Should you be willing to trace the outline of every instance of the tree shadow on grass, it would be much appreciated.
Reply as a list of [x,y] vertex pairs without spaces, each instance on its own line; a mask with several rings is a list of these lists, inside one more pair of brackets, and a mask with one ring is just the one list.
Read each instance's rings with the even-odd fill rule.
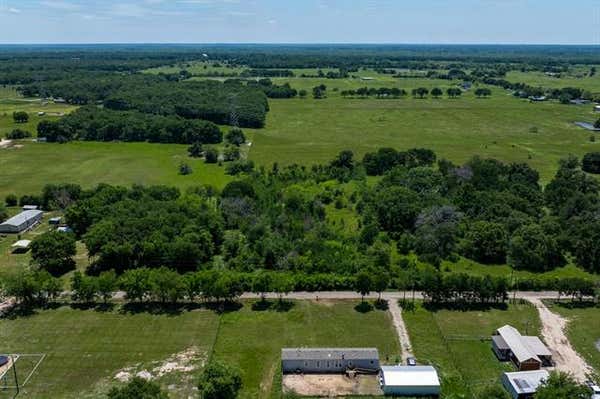
[[253,311],[266,311],[270,310],[278,312],[287,312],[292,309],[295,305],[293,301],[279,300],[275,301],[261,300],[260,301],[254,302],[251,307]]
[[389,309],[389,304],[387,300],[379,299],[377,299],[374,303],[374,305],[375,309],[385,311]]
[[266,300],[258,300],[260,301],[253,302],[250,308],[254,311],[266,311],[272,308],[273,304],[273,302]]
[[4,313],[0,318],[8,319],[13,320],[19,318],[24,318],[33,316],[38,314],[40,310],[52,310],[57,309],[65,305],[65,303],[53,301],[40,304],[41,303],[29,303],[27,304],[23,303],[17,304],[8,309]]
[[278,301],[274,303],[273,309],[277,311],[278,312],[287,312],[291,310],[295,305],[296,304],[292,301],[284,300],[278,300]]
[[111,312],[115,309],[116,305],[110,302],[102,302],[100,303],[71,303],[70,306],[72,309],[81,310],[93,310],[99,312]]
[[579,309],[596,308],[600,307],[600,304],[593,301],[588,300],[580,301],[573,301],[569,300],[568,302],[557,301],[555,300],[550,303],[554,306],[556,306],[568,309]]
[[362,301],[354,307],[355,311],[359,312],[360,313],[367,313],[373,311],[374,308],[373,305],[368,302],[364,301]]
[[505,302],[491,303],[482,303],[478,302],[472,303],[462,302],[442,303],[424,302],[422,306],[427,310],[432,312],[436,312],[440,310],[465,311],[478,311],[501,310],[507,310],[509,305]]

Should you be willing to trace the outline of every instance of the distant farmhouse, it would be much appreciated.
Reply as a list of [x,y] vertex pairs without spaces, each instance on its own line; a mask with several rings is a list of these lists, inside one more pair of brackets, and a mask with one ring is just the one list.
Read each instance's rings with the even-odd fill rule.
[[43,216],[43,212],[39,210],[26,210],[12,217],[4,222],[0,224],[0,233],[14,233],[16,234],[21,233],[31,228],[36,225],[41,221]]
[[536,336],[522,336],[517,329],[509,325],[505,325],[497,330],[492,337],[492,348],[499,359],[503,361],[512,361],[520,371],[538,370],[543,366],[552,366],[552,355],[550,351],[540,339]]
[[549,377],[549,373],[545,370],[537,370],[533,371],[528,371],[504,373],[502,377],[502,383],[513,399],[528,399],[533,398],[538,389]]
[[380,369],[378,349],[374,348],[283,348],[281,353],[282,365],[282,373],[287,374],[295,373],[314,374],[343,373],[349,370],[354,370],[369,371],[375,373]]

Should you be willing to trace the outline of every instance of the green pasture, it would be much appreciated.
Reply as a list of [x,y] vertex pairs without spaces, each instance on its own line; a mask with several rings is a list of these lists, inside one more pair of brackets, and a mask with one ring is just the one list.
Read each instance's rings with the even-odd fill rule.
[[[588,74],[590,70],[590,66],[576,68],[572,71],[561,73],[560,77],[550,76],[542,72],[529,72],[511,71],[507,73],[506,80],[517,83],[526,83],[535,87],[554,88],[573,87],[580,88],[593,93],[600,93],[600,76],[597,72],[592,78]],[[597,65],[596,69],[600,69]]]
[[[590,106],[566,106],[554,102],[533,103],[515,98],[506,91],[494,87],[491,98],[478,100],[471,91],[456,99],[441,98],[415,99],[410,96],[399,99],[345,99],[340,96],[340,90],[368,85],[376,87],[387,85],[383,83],[355,81],[350,79],[334,80],[292,78],[292,87],[304,85],[308,88],[322,81],[328,85],[328,98],[320,100],[310,98],[296,99],[270,100],[271,110],[267,117],[266,128],[256,131],[249,158],[260,164],[270,165],[274,162],[309,164],[329,161],[342,149],[352,149],[359,158],[365,153],[385,146],[400,149],[424,147],[433,149],[439,156],[457,163],[465,162],[473,156],[492,157],[508,162],[527,162],[539,171],[544,182],[548,182],[555,173],[558,160],[570,153],[580,156],[590,151],[598,150],[599,141],[590,142],[592,133],[573,125],[574,121],[593,121],[597,117]],[[453,83],[446,81],[439,82],[423,79],[407,79],[398,81],[397,86],[409,89],[420,86],[445,88]],[[332,90],[337,86],[338,92]]]
[[566,318],[569,321],[567,325],[567,335],[571,344],[578,353],[586,359],[590,366],[594,368],[597,373],[600,372],[600,306],[588,303],[573,303],[569,301],[563,302],[547,301],[547,305],[555,312]]
[[[96,397],[117,382],[114,378],[119,371],[153,371],[173,355],[194,348],[198,355],[196,366],[200,367],[211,356],[241,368],[244,386],[240,398],[281,398],[280,349],[285,346],[373,346],[378,348],[383,359],[389,358],[391,362],[400,354],[399,344],[388,312],[379,310],[362,313],[355,310],[356,301],[331,302],[293,301],[290,309],[253,310],[255,301],[245,301],[241,309],[218,314],[202,308],[191,310],[184,309],[167,313],[143,311],[131,312],[124,308],[85,310],[64,306],[13,319],[0,319],[0,339],[4,350],[16,353],[44,353],[46,357],[23,390],[22,398],[65,398]],[[168,374],[159,379],[165,387],[170,386],[171,397],[187,398],[196,382],[199,370],[174,375]],[[30,369],[23,366],[24,375]]]
[[[84,187],[91,187],[101,183],[117,184],[128,186],[132,184],[163,184],[185,188],[190,186],[208,184],[222,188],[230,178],[224,172],[224,168],[214,164],[205,164],[202,160],[190,158],[187,154],[187,146],[174,144],[126,143],[84,142],[71,142],[66,144],[23,142],[21,148],[0,149],[0,169],[2,173],[0,180],[0,198],[4,198],[7,194],[12,193],[19,195],[39,192],[45,184],[65,182],[80,184]],[[179,175],[178,167],[181,162],[186,162],[192,167],[193,173],[185,176]]]
[[511,364],[499,362],[492,351],[490,337],[494,330],[506,324],[514,326],[523,333],[536,334],[540,331],[540,322],[535,308],[529,304],[512,304],[504,308],[483,308],[475,310],[427,310],[421,302],[415,302],[414,310],[404,310],[403,315],[409,333],[414,354],[419,362],[431,364],[437,368],[442,380],[442,391],[445,396],[462,395],[457,397],[472,397],[479,389],[492,384],[500,384],[501,372],[514,370]]

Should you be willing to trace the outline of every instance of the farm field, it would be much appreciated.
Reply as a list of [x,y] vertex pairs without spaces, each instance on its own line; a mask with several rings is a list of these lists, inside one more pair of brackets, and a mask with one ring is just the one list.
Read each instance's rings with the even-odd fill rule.
[[[38,193],[46,183],[70,182],[90,188],[100,183],[118,184],[128,186],[132,184],[165,184],[179,187],[183,189],[190,186],[208,184],[222,188],[231,177],[224,174],[224,169],[215,164],[207,165],[201,160],[188,157],[186,145],[170,144],[83,142],[71,142],[66,144],[44,143],[36,143],[24,141],[21,148],[0,149],[0,169],[3,175],[0,181],[0,199],[11,193],[19,195],[29,193]],[[187,162],[192,168],[194,173],[184,176],[178,174],[178,167],[181,162]]]
[[574,87],[582,88],[593,93],[600,93],[600,76],[596,73],[593,77],[587,76],[591,67],[579,67],[574,70],[576,71],[561,74],[561,77],[557,77],[549,76],[542,72],[529,72],[511,71],[506,74],[506,80],[512,82],[518,83],[522,82],[537,87],[553,88]]
[[557,313],[569,320],[567,327],[567,336],[574,348],[581,356],[585,358],[590,366],[594,368],[597,373],[600,372],[600,307],[592,305],[588,303],[580,304],[572,304],[568,302],[555,303],[554,301],[546,301],[552,311]]
[[[32,398],[60,398],[91,397],[106,390],[108,385],[116,382],[113,378],[121,369],[130,372],[145,370],[152,371],[172,355],[193,350],[195,362],[189,365],[198,367],[211,355],[242,368],[244,387],[239,398],[280,398],[280,350],[282,346],[377,346],[383,359],[389,358],[392,362],[399,354],[399,345],[388,313],[378,309],[364,314],[354,310],[357,301],[330,302],[294,301],[289,311],[263,310],[252,310],[254,301],[245,301],[241,309],[218,315],[208,310],[196,310],[170,314],[132,313],[119,310],[104,311],[75,309],[65,306],[21,318],[0,320],[0,339],[11,352],[32,353],[45,353],[46,357],[27,385],[23,397]],[[197,371],[185,372],[190,379],[168,373],[159,381],[177,386],[172,397],[185,397],[196,380]]]
[[436,366],[441,374],[443,395],[453,394],[471,397],[480,389],[491,384],[499,384],[502,371],[512,371],[512,365],[499,362],[492,351],[489,337],[495,329],[506,324],[511,324],[523,333],[536,334],[540,331],[540,322],[535,308],[529,304],[511,304],[505,309],[501,307],[497,308],[464,311],[458,310],[427,310],[420,302],[416,302],[414,311],[404,310],[403,315],[411,340],[412,347],[418,361]]
[[[346,99],[328,89],[328,98],[321,100],[306,99],[272,100],[265,128],[257,132],[249,157],[258,163],[268,165],[274,162],[307,164],[328,161],[342,149],[351,148],[359,158],[366,152],[385,146],[400,149],[424,147],[433,149],[438,155],[457,163],[465,162],[473,156],[492,157],[508,162],[527,162],[540,172],[543,182],[549,181],[556,171],[558,160],[570,153],[580,156],[598,148],[599,142],[590,142],[590,133],[573,125],[574,120],[592,121],[595,117],[590,106],[567,106],[552,102],[534,104],[515,98],[505,91],[493,87],[493,96],[488,99],[477,99],[471,92],[458,99],[415,99],[411,98],[382,100],[374,99]],[[401,86],[406,88],[435,85],[433,81],[424,80]],[[345,85],[336,80],[324,82],[329,85]],[[303,82],[313,79],[294,79]],[[369,85],[380,86],[369,81]]]

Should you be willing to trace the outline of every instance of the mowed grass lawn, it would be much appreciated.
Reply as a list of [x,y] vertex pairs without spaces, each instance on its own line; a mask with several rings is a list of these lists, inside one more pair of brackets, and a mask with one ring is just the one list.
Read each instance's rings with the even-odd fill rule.
[[490,337],[494,330],[506,324],[514,326],[524,334],[537,334],[540,330],[540,322],[535,308],[528,304],[512,304],[505,308],[462,311],[454,310],[445,310],[429,311],[417,302],[414,311],[404,310],[403,316],[408,329],[415,355],[418,361],[436,366],[442,378],[442,390],[445,395],[457,394],[471,398],[479,389],[492,384],[500,384],[501,372],[513,370],[512,365],[498,361],[491,349]]
[[[244,386],[240,398],[281,398],[280,349],[286,346],[377,346],[383,360],[396,358],[401,352],[388,312],[379,310],[363,313],[355,311],[356,301],[331,302],[295,301],[288,311],[265,310],[261,311],[251,309],[253,301],[246,301],[241,309],[218,315],[210,310],[193,310],[175,314],[123,313],[117,309],[110,311],[80,310],[65,306],[51,310],[44,310],[30,316],[13,319],[0,319],[0,340],[3,351],[18,353],[45,353],[46,357],[25,387],[22,398],[77,398],[98,395],[117,382],[114,377],[119,371],[129,367],[151,370],[157,362],[162,363],[172,355],[194,347],[207,358],[211,355],[242,369]],[[171,390],[172,397],[187,397],[196,381],[199,370],[163,378],[164,385],[188,386],[188,389]]]
[[[274,162],[307,164],[330,161],[342,149],[352,149],[359,158],[366,152],[385,146],[400,149],[424,147],[433,149],[438,155],[457,163],[465,162],[473,156],[492,157],[508,162],[527,162],[539,171],[544,182],[549,181],[556,171],[558,160],[570,153],[580,156],[590,151],[599,150],[600,140],[590,142],[591,132],[574,126],[572,121],[593,121],[597,116],[592,111],[592,106],[569,106],[553,102],[533,103],[515,98],[506,91],[494,87],[491,99],[477,99],[471,91],[456,99],[414,99],[410,96],[402,99],[344,99],[338,92],[329,91],[328,98],[320,100],[310,98],[300,99],[271,100],[266,128],[254,132],[254,141],[249,157],[260,164],[270,165]],[[408,89],[420,86],[431,87],[437,83],[424,79],[411,79],[412,83],[400,80],[394,85]],[[325,80],[327,86],[338,85],[343,91],[346,80]],[[314,79],[291,79],[294,86]],[[368,85],[355,79],[350,84],[354,87]],[[380,87],[388,84],[368,82],[369,86]]]
[[[103,183],[124,185],[141,184],[149,185],[162,184],[179,187],[183,189],[190,186],[208,184],[221,188],[229,181],[230,177],[224,174],[224,167],[220,167],[216,164],[207,165],[202,160],[190,158],[187,153],[187,146],[175,144],[80,142],[71,142],[66,144],[46,143],[35,143],[24,140],[22,148],[0,149],[0,199],[10,193],[22,194],[39,193],[45,184],[66,182],[79,184],[87,188]],[[193,173],[185,176],[179,174],[178,166],[182,162],[188,163],[193,168]]]
[[570,320],[567,327],[567,335],[571,343],[577,352],[586,359],[589,364],[594,368],[597,373],[600,373],[600,308],[598,305],[594,306],[586,306],[578,307],[576,303],[572,308],[569,303],[556,304],[552,301],[546,301],[553,311]]
[[[594,76],[589,77],[590,66],[581,66],[567,73],[562,73],[560,77],[550,76],[542,72],[529,72],[511,71],[507,73],[506,80],[517,83],[525,83],[535,87],[554,88],[558,88],[571,87],[580,88],[593,93],[600,93],[600,76],[597,72]],[[600,69],[598,65],[595,69]]]

